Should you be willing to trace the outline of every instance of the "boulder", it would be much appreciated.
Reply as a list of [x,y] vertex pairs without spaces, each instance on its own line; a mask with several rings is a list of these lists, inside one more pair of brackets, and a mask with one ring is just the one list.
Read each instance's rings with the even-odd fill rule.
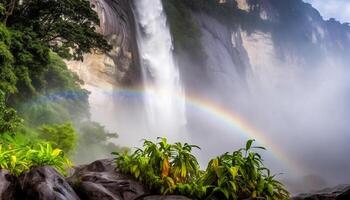
[[296,200],[350,200],[350,185],[342,185],[334,188],[332,188],[324,189],[324,190],[312,193],[304,194],[299,195],[291,199]]
[[110,159],[104,160],[99,160],[92,163],[88,165],[81,166],[76,168],[74,174],[66,180],[68,181],[80,197],[81,199],[88,200],[131,200],[135,199],[148,193],[147,189],[140,183],[135,180],[131,177],[118,172],[115,165],[114,166],[114,161]]
[[71,187],[66,181],[64,177],[58,173],[55,169],[51,167],[46,166],[44,167],[40,167],[34,168],[23,174],[18,178],[20,186],[22,190],[23,196],[24,197],[20,199],[31,200],[80,200],[80,199]]
[[0,200],[15,200],[16,198],[16,194],[17,196],[19,192],[17,189],[17,180],[13,175],[12,176],[8,170],[0,170]]

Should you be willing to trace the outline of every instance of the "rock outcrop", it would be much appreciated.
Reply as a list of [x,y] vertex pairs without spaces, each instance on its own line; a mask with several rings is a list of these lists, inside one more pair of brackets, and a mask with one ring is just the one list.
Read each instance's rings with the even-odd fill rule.
[[147,189],[140,183],[136,181],[131,177],[122,174],[117,171],[112,160],[100,160],[92,163],[88,165],[82,166],[77,168],[72,176],[68,178],[68,181],[73,187],[81,198],[87,200],[132,200],[145,195],[148,193]]
[[[118,171],[112,159],[105,159],[96,161],[88,165],[79,166],[74,169],[71,176],[66,179],[53,168],[48,166],[35,168],[28,171],[17,178],[13,176],[6,170],[0,170],[0,200],[90,200],[192,200],[186,197],[175,195],[158,195],[151,192],[142,184],[131,177],[123,174]],[[301,194],[291,199],[294,200],[350,200],[350,185],[343,185],[335,188],[331,188],[316,192],[305,194]]]
[[298,196],[293,198],[293,200],[349,200],[350,198],[350,185],[343,185],[335,188],[331,188],[323,190],[318,192],[305,194],[302,194]]
[[16,199],[17,187],[17,179],[13,176],[11,175],[9,171],[5,170],[0,170],[0,200],[14,200]]
[[21,175],[18,179],[21,189],[22,197],[17,199],[34,200],[80,200],[80,199],[72,188],[67,182],[63,176],[59,174],[56,170],[51,167],[39,167],[31,170]]
[[100,19],[100,25],[97,30],[99,32],[104,35],[106,39],[112,47],[111,51],[107,53],[94,52],[84,55],[84,61],[67,61],[67,64],[70,69],[78,74],[80,79],[82,79],[86,85],[92,85],[101,87],[105,87],[136,86],[140,84],[141,78],[141,72],[135,27],[136,26],[132,9],[132,2],[128,0],[90,0],[92,6],[97,13]]
[[7,170],[0,170],[0,200],[189,200],[187,197],[172,195],[168,196],[156,195],[152,194],[145,186],[131,177],[120,173],[115,166],[113,160],[109,159],[95,161],[88,165],[84,165],[74,168],[70,177],[65,178],[57,172],[54,168],[47,166],[34,168],[26,172],[17,178],[9,173]]
[[97,12],[100,18],[100,30],[112,46],[114,48],[106,55],[105,62],[106,67],[110,69],[109,73],[115,77],[119,84],[126,84],[129,86],[138,83],[140,80],[140,68],[138,50],[136,35],[134,16],[132,9],[132,1],[126,0],[90,0],[95,6]]

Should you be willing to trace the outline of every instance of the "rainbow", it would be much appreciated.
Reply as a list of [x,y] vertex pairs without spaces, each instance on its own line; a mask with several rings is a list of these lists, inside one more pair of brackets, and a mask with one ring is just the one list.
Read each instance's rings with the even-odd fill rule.
[[[192,94],[175,94],[179,98],[185,98],[187,106],[189,106],[219,121],[224,125],[229,128],[233,129],[242,136],[248,139],[255,139],[259,145],[265,146],[274,157],[280,161],[281,161],[288,171],[289,174],[301,173],[301,171],[297,164],[293,160],[289,159],[279,147],[269,138],[264,133],[260,132],[247,123],[247,121],[231,110],[229,111],[224,107],[220,105],[208,100]],[[124,88],[104,89],[95,87],[102,93],[105,95],[115,96],[119,96],[133,98],[142,98],[146,93],[143,87],[133,88]],[[53,96],[58,94],[49,94]]]
[[[189,106],[209,116],[214,118],[222,123],[227,127],[233,129],[242,136],[248,139],[255,139],[259,145],[265,146],[274,157],[283,163],[290,173],[300,173],[301,171],[297,164],[293,160],[289,159],[285,154],[278,146],[278,145],[273,143],[273,141],[264,134],[260,132],[247,123],[247,121],[231,110],[230,111],[224,107],[216,103],[195,95],[191,94],[175,94],[179,98],[185,98],[187,106]],[[115,88],[112,92],[112,96],[113,95],[118,96],[123,96],[135,98],[136,97],[144,96],[146,92],[143,87],[138,88]],[[109,95],[111,92],[104,90]]]

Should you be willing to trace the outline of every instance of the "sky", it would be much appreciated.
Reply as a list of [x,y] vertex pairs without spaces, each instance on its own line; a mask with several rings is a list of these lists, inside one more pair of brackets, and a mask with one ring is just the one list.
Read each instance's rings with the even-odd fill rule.
[[341,22],[350,22],[350,0],[304,0],[304,1],[312,4],[315,8],[319,10],[324,19],[334,18],[340,21]]

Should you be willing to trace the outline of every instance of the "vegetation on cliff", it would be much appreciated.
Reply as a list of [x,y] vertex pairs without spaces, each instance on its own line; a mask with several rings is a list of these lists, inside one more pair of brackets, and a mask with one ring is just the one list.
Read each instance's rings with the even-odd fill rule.
[[[109,143],[108,139],[117,137],[117,134],[109,134],[99,125],[90,121],[89,116],[88,92],[80,87],[82,81],[68,69],[62,58],[82,60],[82,54],[94,51],[105,51],[111,49],[105,39],[94,30],[99,22],[98,16],[92,9],[88,0],[64,0],[60,1],[50,0],[46,1],[34,0],[23,1],[15,0],[5,0],[0,2],[0,131],[0,135],[6,135],[6,138],[12,137],[13,145],[9,145],[4,138],[0,137],[3,152],[8,152],[1,155],[5,163],[12,161],[7,159],[15,158],[21,163],[27,163],[21,169],[37,165],[40,160],[30,155],[35,160],[28,160],[28,155],[24,156],[22,152],[40,151],[42,146],[46,148],[61,149],[55,152],[63,150],[71,159],[77,154],[81,155],[75,159],[84,158],[97,159],[83,150],[81,146],[95,145],[94,150],[107,155],[118,147]],[[39,143],[33,146],[15,146],[19,137],[31,144]],[[99,138],[96,145],[92,138]],[[7,168],[5,164],[0,168]],[[58,157],[64,154],[59,152]],[[102,139],[100,135],[106,135]],[[43,161],[43,165],[48,163]]]
[[198,162],[196,158],[192,153],[192,149],[199,149],[199,147],[194,145],[178,143],[173,144],[169,144],[165,138],[160,138],[158,143],[145,140],[142,149],[138,148],[133,152],[115,153],[117,167],[124,173],[130,174],[140,181],[144,183],[155,191],[164,194],[181,194],[196,199],[232,199],[261,198],[273,200],[278,200],[289,199],[289,194],[282,184],[275,179],[275,175],[271,175],[270,170],[263,165],[262,157],[253,150],[266,148],[253,145],[254,140],[249,140],[246,144],[245,148],[240,149],[231,153],[226,153],[211,160],[206,170],[200,170]]

